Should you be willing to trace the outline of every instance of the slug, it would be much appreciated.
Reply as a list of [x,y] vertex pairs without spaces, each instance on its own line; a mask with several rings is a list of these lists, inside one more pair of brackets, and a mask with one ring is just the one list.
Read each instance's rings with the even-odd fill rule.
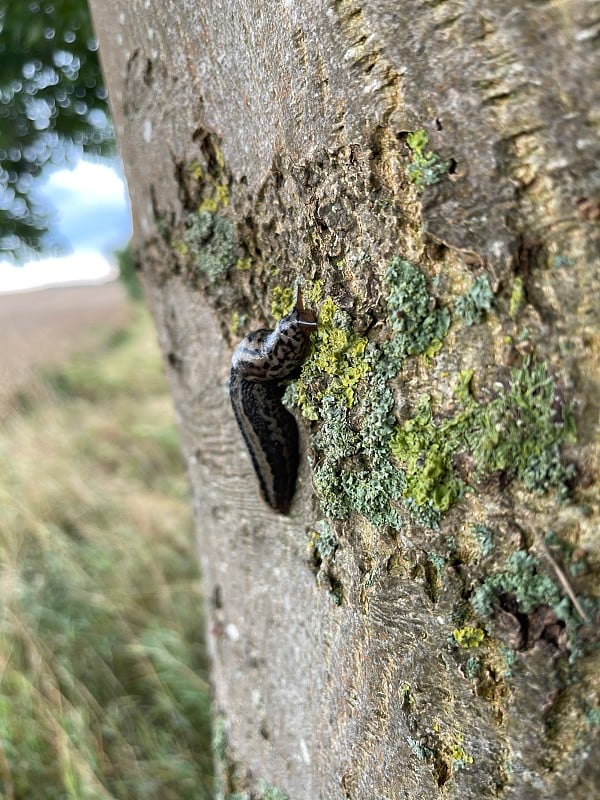
[[233,352],[229,387],[232,406],[240,430],[250,454],[264,500],[275,510],[284,514],[289,512],[295,489],[299,461],[297,424],[295,418],[283,405],[282,400],[287,380],[297,375],[310,350],[310,333],[317,325],[315,314],[304,309],[302,295],[298,287],[295,306],[291,312],[281,319],[274,330],[260,329],[247,335]]

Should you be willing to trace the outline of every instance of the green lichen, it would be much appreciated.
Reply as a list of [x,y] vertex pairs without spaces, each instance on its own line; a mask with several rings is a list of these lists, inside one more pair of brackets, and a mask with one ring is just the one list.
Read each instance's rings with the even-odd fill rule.
[[482,275],[476,278],[467,292],[456,300],[455,309],[458,316],[463,319],[467,326],[471,326],[482,321],[486,314],[490,311],[493,306],[494,300],[494,295],[487,277]]
[[289,800],[289,794],[283,789],[272,786],[261,779],[259,783],[260,800]]
[[453,638],[460,647],[466,649],[471,649],[479,647],[485,639],[485,631],[477,627],[465,626],[462,628],[453,629]]
[[467,660],[465,665],[464,672],[465,676],[470,680],[474,680],[478,675],[481,669],[481,661],[477,656],[471,655]]
[[391,451],[401,464],[406,476],[406,493],[413,501],[417,507],[429,506],[434,510],[442,513],[448,510],[464,492],[464,484],[454,471],[453,457],[457,444],[453,436],[448,434],[449,420],[442,421],[439,425],[434,424],[430,398],[426,396],[421,399],[416,411],[415,415],[398,428],[391,441]]
[[526,551],[520,550],[512,554],[508,559],[504,570],[490,576],[475,592],[471,600],[471,604],[476,614],[483,619],[491,615],[493,606],[499,596],[506,593],[515,597],[522,613],[529,613],[539,606],[545,604],[554,607],[558,606],[561,600],[561,594],[555,583],[542,571],[538,560],[532,555]]
[[434,752],[431,748],[424,745],[420,742],[410,736],[407,736],[406,739],[408,745],[414,755],[421,760],[425,760],[433,756]]
[[405,472],[408,495],[418,508],[430,508],[441,513],[449,509],[468,487],[464,481],[472,476],[458,476],[455,465],[458,454],[468,454],[474,465],[474,479],[500,471],[522,482],[527,489],[541,493],[553,488],[558,489],[560,496],[566,495],[568,482],[573,474],[573,468],[563,463],[560,449],[562,443],[573,440],[574,427],[569,407],[558,402],[556,385],[543,364],[532,364],[528,359],[522,367],[511,370],[509,387],[500,389],[495,398],[486,404],[479,404],[466,390],[470,377],[469,373],[461,373],[456,393],[460,404],[452,415],[434,419],[431,397],[425,396],[417,403],[414,415],[397,428],[390,445],[392,452]]
[[469,436],[475,463],[481,472],[503,471],[522,481],[526,488],[541,493],[553,487],[563,489],[562,494],[566,493],[566,485],[573,476],[574,468],[563,463],[560,450],[561,444],[575,440],[575,429],[570,407],[560,401],[555,382],[542,363],[533,363],[528,359],[521,368],[512,369],[509,389],[500,391],[496,397],[485,406],[473,405]]
[[408,179],[419,188],[437,183],[447,174],[449,165],[434,152],[426,149],[428,145],[428,137],[425,130],[421,129],[408,134],[407,143],[412,152],[412,162],[408,167]]
[[223,216],[208,210],[203,210],[189,215],[186,222],[183,238],[185,243],[197,269],[206,276],[210,284],[214,284],[220,279],[235,265],[237,258],[237,252],[234,240],[234,232],[232,223]]
[[[469,390],[473,370],[460,372],[455,390],[456,407],[449,413],[435,415],[432,398],[425,396],[416,404],[414,414],[399,426],[394,415],[394,396],[389,384],[411,356],[430,356],[438,351],[450,324],[450,312],[431,297],[425,276],[409,262],[394,257],[385,273],[390,336],[386,341],[372,342],[354,332],[349,316],[328,296],[321,305],[318,330],[313,334],[313,352],[305,364],[299,380],[287,391],[286,402],[297,405],[304,416],[321,424],[313,439],[315,451],[314,483],[325,515],[338,520],[358,512],[376,525],[401,526],[401,509],[408,509],[421,522],[433,527],[474,481],[500,470],[538,493],[556,487],[564,494],[573,470],[562,463],[560,446],[574,436],[570,409],[558,398],[556,385],[544,366],[527,361],[510,373],[509,387],[498,386],[494,397],[487,404],[476,401]],[[474,299],[465,320],[485,309],[489,296],[482,284],[471,294]],[[456,465],[463,454],[463,463],[472,465],[470,473],[458,473]],[[313,286],[311,290],[319,296],[323,287]]]
[[406,356],[422,354],[430,355],[438,350],[450,324],[450,311],[446,308],[437,308],[435,300],[429,292],[425,275],[408,262],[396,257],[390,263],[385,275],[385,282],[389,289],[387,300],[389,312],[389,321],[394,335],[385,350],[385,356],[392,361],[392,367],[399,369]]
[[494,535],[494,532],[484,524],[476,524],[469,529],[479,545],[483,556],[487,556],[492,552],[494,545],[493,539]]
[[321,560],[332,560],[334,557],[339,546],[339,543],[335,532],[326,520],[322,520],[315,526],[316,530],[312,532],[309,542],[309,546],[310,550],[315,550]]

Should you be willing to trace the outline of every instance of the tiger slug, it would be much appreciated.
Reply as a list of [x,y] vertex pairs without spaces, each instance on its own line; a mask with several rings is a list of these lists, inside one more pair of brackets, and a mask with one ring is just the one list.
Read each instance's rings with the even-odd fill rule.
[[301,291],[298,287],[294,309],[281,319],[274,330],[260,329],[247,335],[233,352],[229,387],[232,406],[239,428],[247,446],[260,486],[262,496],[273,509],[284,514],[289,512],[295,489],[299,461],[298,432],[296,418],[283,406],[282,399],[286,386],[286,379],[296,377],[310,350],[310,333],[317,325],[315,315],[304,308]]

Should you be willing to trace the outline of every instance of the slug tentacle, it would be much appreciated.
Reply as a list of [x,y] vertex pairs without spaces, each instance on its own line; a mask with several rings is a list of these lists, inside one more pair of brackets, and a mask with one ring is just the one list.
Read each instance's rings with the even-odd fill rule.
[[299,462],[297,425],[295,418],[281,403],[286,381],[298,372],[310,349],[310,331],[316,327],[316,319],[311,312],[304,309],[300,289],[298,292],[294,309],[280,321],[274,330],[261,329],[250,334],[241,341],[233,354],[229,388],[233,411],[251,457],[265,501],[274,509],[282,513],[288,513],[294,493]]

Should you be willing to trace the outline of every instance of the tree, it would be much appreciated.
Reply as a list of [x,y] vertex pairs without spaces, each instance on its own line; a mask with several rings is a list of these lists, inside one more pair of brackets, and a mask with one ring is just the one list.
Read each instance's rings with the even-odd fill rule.
[[[590,758],[598,718],[594,583],[598,570],[598,312],[596,147],[592,114],[598,100],[593,74],[592,11],[572,4],[403,3],[266,4],[245,0],[234,5],[190,2],[132,9],[122,0],[91,2],[136,217],[137,256],[170,376],[189,468],[206,591],[217,712],[215,739],[224,795],[249,797],[336,798],[589,798],[598,777],[597,759]],[[320,318],[312,355],[286,396],[300,420],[302,461],[297,496],[288,517],[264,505],[226,396],[231,351],[244,333],[277,320],[289,307],[296,279]]]
[[39,0],[12,2],[0,3],[0,177],[0,249],[15,253],[26,247],[39,248],[46,226],[44,214],[32,196],[33,180],[50,160],[61,162],[66,157],[77,155],[83,151],[95,153],[111,153],[114,148],[113,132],[107,114],[107,94],[103,84],[87,3],[83,0]]

